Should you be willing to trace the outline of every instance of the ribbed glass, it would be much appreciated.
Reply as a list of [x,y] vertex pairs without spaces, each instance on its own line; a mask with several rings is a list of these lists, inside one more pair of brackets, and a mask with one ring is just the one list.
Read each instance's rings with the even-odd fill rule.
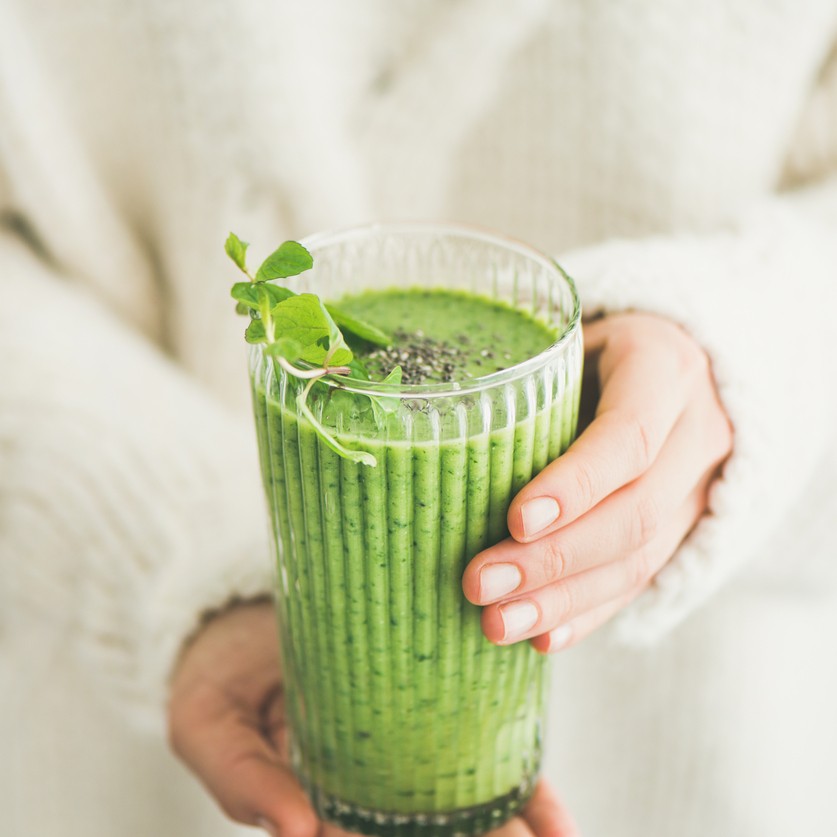
[[[333,301],[345,294],[396,286],[467,290],[507,301],[555,326],[559,338],[547,351],[508,370],[454,384],[403,386],[396,413],[382,419],[346,408],[332,409],[333,383],[309,402],[313,412],[349,447],[367,450],[377,458],[377,468],[351,462],[330,451],[296,409],[294,399],[303,384],[275,367],[256,345],[250,353],[254,408],[277,561],[277,605],[294,767],[320,816],[351,830],[374,835],[479,835],[509,818],[530,796],[539,768],[548,663],[526,643],[497,648],[482,637],[479,608],[465,601],[460,585],[464,567],[478,551],[506,536],[505,513],[514,494],[571,443],[576,427],[582,358],[579,303],[572,282],[553,261],[521,244],[465,227],[410,224],[374,226],[313,237],[306,241],[316,266],[291,285]],[[376,385],[341,380],[360,402]]]

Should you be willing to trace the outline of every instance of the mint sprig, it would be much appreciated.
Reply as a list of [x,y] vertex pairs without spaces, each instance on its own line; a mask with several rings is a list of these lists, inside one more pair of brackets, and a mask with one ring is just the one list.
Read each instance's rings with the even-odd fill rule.
[[[369,375],[360,360],[355,357],[344,336],[341,327],[360,340],[383,346],[391,345],[390,337],[378,328],[323,302],[317,295],[309,293],[298,294],[271,281],[297,275],[313,267],[313,258],[304,246],[294,241],[286,241],[264,260],[254,275],[248,269],[246,259],[248,244],[231,232],[225,243],[225,252],[250,281],[233,283],[231,291],[238,313],[250,315],[251,320],[245,332],[246,341],[253,344],[265,343],[265,354],[287,373],[308,382],[296,400],[298,409],[329,448],[349,460],[374,467],[378,463],[372,454],[345,448],[321,423],[308,406],[307,398],[316,380],[330,374],[339,374],[362,380],[369,380]],[[369,396],[376,417],[381,419],[397,407],[397,396]],[[396,391],[401,381],[401,368],[396,366],[383,381]]]
[[248,243],[240,240],[234,233],[230,233],[225,243],[225,251],[232,260],[243,272],[247,273],[246,262],[246,251],[248,247]]

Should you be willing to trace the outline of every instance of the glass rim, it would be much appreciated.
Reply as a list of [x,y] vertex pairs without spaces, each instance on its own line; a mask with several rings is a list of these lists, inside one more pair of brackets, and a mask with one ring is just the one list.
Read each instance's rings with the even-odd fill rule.
[[[402,399],[458,396],[482,391],[518,380],[539,370],[561,355],[580,329],[581,317],[581,304],[575,281],[555,259],[519,239],[476,225],[457,222],[374,222],[322,231],[300,239],[300,243],[315,255],[318,248],[380,232],[399,233],[419,232],[451,235],[502,246],[544,266],[554,275],[551,281],[563,281],[570,290],[573,303],[573,310],[567,325],[555,341],[536,355],[500,371],[459,381],[393,385],[375,381],[365,381],[338,374],[330,374],[319,379],[326,384],[360,395],[394,397]],[[261,343],[252,347],[261,351]]]

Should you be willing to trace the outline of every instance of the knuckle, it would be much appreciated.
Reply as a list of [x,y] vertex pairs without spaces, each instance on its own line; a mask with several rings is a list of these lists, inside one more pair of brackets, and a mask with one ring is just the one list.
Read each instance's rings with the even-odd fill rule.
[[566,574],[569,564],[566,550],[560,545],[557,538],[553,537],[546,540],[543,545],[543,549],[541,562],[545,581],[556,581],[561,578]]
[[641,416],[634,412],[628,412],[622,414],[622,419],[626,426],[627,440],[627,446],[635,466],[634,470],[637,475],[647,470],[653,462],[654,454],[654,445],[649,428]]
[[596,488],[598,481],[594,467],[590,462],[583,462],[578,464],[574,471],[574,486],[577,499],[581,508],[585,510],[591,508],[594,504],[596,493]]
[[707,376],[710,372],[709,358],[705,351],[690,337],[684,335],[679,344],[679,349],[676,355],[677,367],[680,374],[690,381],[699,380]]
[[634,553],[630,560],[635,563],[631,580],[633,582],[632,591],[633,598],[637,596],[650,586],[654,581],[657,575],[674,555],[678,546],[670,543],[666,545],[656,544],[650,544]]
[[714,393],[712,397],[703,401],[695,406],[693,415],[697,425],[694,431],[694,442],[700,446],[703,459],[706,465],[715,465],[720,463],[728,457],[732,450],[734,441],[734,429],[732,423]]
[[629,529],[629,547],[636,549],[650,542],[658,532],[660,523],[660,512],[658,504],[652,497],[646,495],[640,497],[630,514]]
[[627,563],[627,582],[629,590],[639,592],[649,583],[654,573],[652,558],[649,550],[645,549],[635,553]]
[[663,555],[659,549],[646,549],[639,550],[636,554],[636,565],[634,570],[631,589],[638,593],[646,588],[654,579],[654,577],[664,562]]
[[712,449],[713,462],[719,462],[727,457],[732,450],[733,442],[733,431],[732,424],[722,410],[719,409],[714,411],[715,419],[712,423],[712,427],[711,434],[713,442]]
[[560,624],[571,618],[575,611],[577,603],[577,595],[573,585],[565,583],[559,583],[552,588],[552,604],[550,618],[547,620],[550,625]]
[[646,340],[644,330],[634,326],[637,324],[631,324],[622,322],[621,327],[610,337],[609,344],[609,348],[616,354],[620,356],[625,356],[643,350],[646,344]]
[[562,624],[573,617],[578,600],[578,594],[573,585],[562,581],[558,583],[550,585],[541,601],[541,612],[544,630],[550,630],[556,626]]

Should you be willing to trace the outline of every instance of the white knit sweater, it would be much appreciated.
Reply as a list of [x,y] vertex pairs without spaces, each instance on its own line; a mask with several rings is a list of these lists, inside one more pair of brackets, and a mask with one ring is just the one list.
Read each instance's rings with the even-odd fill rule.
[[[232,313],[222,241],[235,228],[261,253],[285,238],[377,218],[458,219],[498,228],[554,253],[578,279],[586,312],[649,309],[681,321],[710,352],[722,398],[735,426],[735,451],[713,493],[708,514],[647,593],[617,620],[616,635],[630,647],[655,642],[741,568],[738,579],[761,578],[757,558],[831,499],[832,477],[821,478],[826,497],[803,494],[835,438],[837,357],[832,322],[837,296],[837,119],[836,7],[828,0],[630,2],[503,0],[364,0],[356,3],[193,0],[166,2],[2,0],[0,15],[0,644],[13,688],[0,688],[3,721],[50,722],[42,690],[65,690],[77,727],[96,730],[97,696],[159,724],[167,674],[181,644],[205,611],[270,588],[270,562],[250,417],[241,326]],[[179,834],[175,825],[98,826],[76,794],[79,831],[44,813],[10,806],[15,835],[41,834],[58,821],[66,834]],[[12,738],[19,750],[17,793],[48,760],[32,739]],[[53,743],[57,777],[72,746]],[[143,778],[133,785],[141,800],[150,786]]]

